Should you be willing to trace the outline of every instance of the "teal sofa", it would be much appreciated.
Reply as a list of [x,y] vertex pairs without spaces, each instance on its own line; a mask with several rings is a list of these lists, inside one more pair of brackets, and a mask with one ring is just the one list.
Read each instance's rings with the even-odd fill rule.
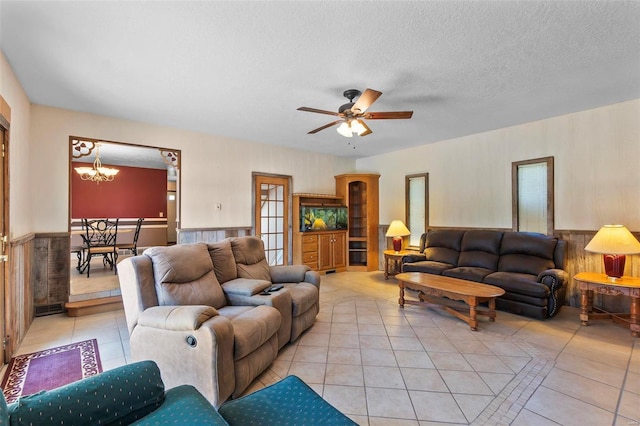
[[7,405],[4,396],[0,397],[0,426],[9,425],[21,426],[62,425],[86,426],[101,425],[223,425],[227,426],[242,425],[357,425],[324,400],[296,376],[289,376],[279,382],[248,395],[223,404],[218,411],[191,385],[182,385],[166,391],[157,366],[153,361],[142,361],[114,369],[59,388],[20,398],[17,402]]

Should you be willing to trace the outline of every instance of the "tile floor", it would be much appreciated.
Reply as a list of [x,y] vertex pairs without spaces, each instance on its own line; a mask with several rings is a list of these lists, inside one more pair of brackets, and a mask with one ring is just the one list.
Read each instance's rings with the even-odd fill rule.
[[[607,321],[594,321],[587,328],[580,325],[578,308],[564,307],[556,318],[546,321],[537,321],[499,311],[495,324],[482,317],[478,332],[471,332],[465,323],[441,311],[411,305],[401,310],[397,304],[397,286],[394,279],[384,280],[382,272],[349,273],[323,275],[321,289],[321,311],[314,326],[295,343],[285,346],[272,366],[253,383],[247,392],[251,392],[290,374],[297,374],[328,401],[361,425],[619,425],[640,425],[640,339],[633,339],[626,328]],[[36,318],[18,352],[26,353],[97,337],[104,370],[131,362],[124,312],[120,311],[72,319],[62,315]]]
[[[102,258],[97,256],[91,259],[91,273],[88,279],[86,272],[80,273],[77,269],[77,259],[73,254],[70,266],[70,292],[69,301],[73,302],[78,301],[119,295],[121,294],[117,277],[112,269],[104,265]],[[118,261],[131,256],[131,253],[121,253],[118,259]]]

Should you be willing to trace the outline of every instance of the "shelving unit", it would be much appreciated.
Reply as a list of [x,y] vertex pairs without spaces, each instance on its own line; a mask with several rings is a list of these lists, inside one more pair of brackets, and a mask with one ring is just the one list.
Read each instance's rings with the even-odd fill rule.
[[301,220],[301,207],[307,206],[314,207],[344,207],[343,197],[334,195],[299,193],[293,195],[293,226],[292,237],[293,263],[307,265],[312,269],[324,273],[345,271],[347,262],[346,257],[346,250],[347,230],[323,230],[302,232],[300,228]]
[[348,232],[347,245],[348,257],[347,270],[354,271],[372,271],[378,269],[378,249],[377,230],[379,219],[378,205],[379,201],[379,174],[345,174],[336,176],[336,195],[340,196],[345,200],[348,207]]

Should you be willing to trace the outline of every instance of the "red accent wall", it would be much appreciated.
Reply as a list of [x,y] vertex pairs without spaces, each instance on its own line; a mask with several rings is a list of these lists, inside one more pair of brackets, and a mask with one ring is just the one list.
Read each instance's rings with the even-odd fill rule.
[[[118,168],[119,172],[113,181],[97,183],[90,181],[83,181],[78,173],[73,170],[71,180],[71,218],[136,218],[140,217],[151,218],[160,217],[160,211],[166,219],[167,211],[167,170],[162,170],[120,166],[110,166],[105,164],[104,166]],[[72,167],[93,166],[89,163],[80,163],[74,162]]]

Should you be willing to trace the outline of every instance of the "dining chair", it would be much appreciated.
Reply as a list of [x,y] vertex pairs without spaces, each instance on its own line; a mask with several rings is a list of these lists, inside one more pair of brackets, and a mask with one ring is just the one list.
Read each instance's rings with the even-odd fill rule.
[[[84,243],[85,235],[80,235],[83,242],[82,245],[71,245],[70,250],[71,254],[76,254],[77,258],[77,264],[76,269],[80,272],[83,261],[84,250],[86,246]],[[85,234],[85,230],[84,217],[81,221],[81,231]]]
[[139,218],[137,221],[136,227],[134,232],[133,241],[129,243],[118,244],[118,249],[122,249],[131,250],[133,255],[136,256],[138,255],[137,248],[137,243],[141,228],[144,218]]
[[84,243],[84,249],[83,262],[80,268],[80,274],[87,270],[87,279],[90,275],[91,259],[95,256],[103,256],[103,266],[109,265],[112,270],[117,274],[116,264],[118,256],[118,248],[116,244],[117,238],[118,219],[113,220],[105,219],[83,219],[85,230],[83,237]]

